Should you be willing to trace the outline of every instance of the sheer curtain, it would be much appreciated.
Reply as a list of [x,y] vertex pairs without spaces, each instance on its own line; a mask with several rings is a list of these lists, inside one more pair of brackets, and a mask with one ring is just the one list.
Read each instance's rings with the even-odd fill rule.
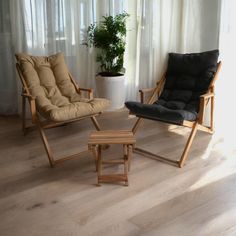
[[17,85],[15,78],[14,69],[14,51],[12,47],[13,43],[10,14],[10,1],[0,1],[0,72],[1,70],[0,77],[0,114],[11,114],[17,112],[18,105],[16,97]]
[[1,96],[0,105],[0,114],[14,114],[20,112],[20,85],[16,75],[14,53],[23,52],[34,55],[49,55],[61,51],[65,56],[66,61],[70,71],[74,77],[78,81],[81,86],[90,87],[94,87],[94,77],[97,69],[96,65],[94,52],[82,45],[85,32],[90,24],[99,20],[104,15],[114,15],[123,12],[125,0],[28,0],[11,0],[7,1],[0,1],[0,16],[1,14],[0,33],[1,39],[0,50],[1,58],[0,69],[3,73],[0,76],[0,92]]
[[20,107],[15,95],[20,93],[14,66],[14,53],[23,52],[35,55],[47,55],[62,51],[65,56],[68,67],[81,86],[95,87],[94,79],[97,69],[93,50],[86,48],[82,43],[86,29],[92,23],[99,20],[104,15],[114,15],[126,11],[131,15],[128,21],[127,45],[125,55],[126,81],[126,99],[137,99],[137,89],[153,86],[164,70],[168,52],[195,52],[213,49],[218,47],[218,35],[219,23],[218,16],[220,0],[95,0],[10,0],[8,1],[0,1],[0,7],[1,21],[0,26],[1,42],[0,47],[1,59],[0,68],[2,72],[0,76],[0,114],[10,114],[17,113]]
[[128,33],[128,38],[126,62],[127,74],[128,79],[127,94],[127,99],[132,99],[136,98],[138,88],[152,87],[164,71],[167,59],[168,52],[176,52],[183,53],[204,51],[218,48],[219,30],[220,0],[183,0],[179,1],[171,0],[139,0],[137,1],[128,1],[128,11],[131,12],[130,29]]

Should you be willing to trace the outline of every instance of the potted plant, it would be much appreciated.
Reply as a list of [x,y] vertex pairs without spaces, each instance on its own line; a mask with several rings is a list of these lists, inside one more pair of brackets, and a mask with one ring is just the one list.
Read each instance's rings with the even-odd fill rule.
[[114,110],[123,107],[125,99],[125,91],[124,76],[125,70],[123,66],[124,60],[125,45],[126,29],[126,21],[129,16],[126,12],[115,16],[103,16],[103,19],[98,23],[91,24],[88,28],[87,34],[87,38],[85,43],[87,46],[96,48],[97,57],[97,61],[100,66],[100,70],[96,77],[96,86],[99,97],[103,97],[109,99],[111,102],[110,110]]

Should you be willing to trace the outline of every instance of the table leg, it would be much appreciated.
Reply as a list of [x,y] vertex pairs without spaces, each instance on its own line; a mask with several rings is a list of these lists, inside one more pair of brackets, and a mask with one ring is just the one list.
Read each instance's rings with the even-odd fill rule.
[[124,155],[127,155],[128,154],[127,145],[123,144],[123,151]]
[[100,178],[102,174],[102,160],[101,149],[101,145],[98,145],[97,155],[98,159],[97,163],[98,173],[98,186],[100,186]]
[[96,173],[98,170],[98,156],[97,145],[93,145],[91,149],[92,149],[93,154],[95,162]]
[[132,145],[128,145],[128,171],[130,171],[131,167],[131,163],[133,152],[133,146]]
[[125,186],[128,186],[128,156],[127,151],[128,145],[124,145],[124,175],[126,179],[125,182]]

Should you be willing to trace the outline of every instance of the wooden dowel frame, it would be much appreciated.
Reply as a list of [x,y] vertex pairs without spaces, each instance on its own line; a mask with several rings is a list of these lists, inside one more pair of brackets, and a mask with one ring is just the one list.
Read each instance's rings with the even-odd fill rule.
[[[186,161],[192,144],[197,131],[200,130],[212,134],[214,133],[214,100],[215,96],[214,91],[214,85],[219,75],[219,72],[221,68],[222,64],[220,61],[217,65],[217,69],[215,74],[206,93],[200,97],[200,106],[198,116],[196,121],[190,121],[184,120],[182,124],[175,123],[173,124],[191,128],[191,131],[186,144],[184,148],[183,152],[179,160],[172,160],[168,158],[160,156],[156,154],[143,149],[138,147],[134,148],[134,152],[140,153],[144,155],[150,156],[156,159],[173,165],[182,168]],[[153,104],[155,97],[159,97],[164,85],[165,79],[165,73],[157,84],[157,86],[153,89],[153,93],[147,103],[148,104]],[[204,125],[204,121],[206,106],[210,101],[210,126]],[[132,128],[132,131],[135,135],[143,119],[147,119],[149,118],[137,117],[136,121]],[[141,96],[141,102],[144,102],[145,92],[150,91],[149,89],[140,90]],[[165,121],[160,121],[163,122]]]
[[[59,159],[55,159],[44,130],[61,126],[81,120],[85,119],[90,118],[96,130],[102,130],[96,118],[102,112],[82,117],[61,122],[55,122],[48,120],[42,120],[39,114],[38,115],[35,99],[30,93],[29,89],[25,80],[19,63],[16,63],[16,68],[20,79],[22,84],[22,129],[24,134],[27,134],[28,131],[38,128],[40,135],[44,145],[45,150],[47,154],[48,160],[51,167],[56,166],[54,165],[62,163],[68,160],[73,159],[83,154],[88,151],[82,151],[75,154],[63,157]],[[85,88],[80,88],[75,81],[70,73],[68,72],[71,81],[77,93],[81,95],[82,92],[86,92],[89,99],[93,99],[93,90]],[[33,125],[29,126],[26,126],[26,98],[28,101],[31,114],[31,120]],[[109,146],[103,147],[108,148]]]

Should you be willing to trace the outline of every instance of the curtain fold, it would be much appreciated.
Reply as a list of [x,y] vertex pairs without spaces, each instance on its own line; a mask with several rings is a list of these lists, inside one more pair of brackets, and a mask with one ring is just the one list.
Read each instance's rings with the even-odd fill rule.
[[18,100],[16,99],[17,83],[15,79],[14,66],[14,50],[13,46],[14,42],[11,25],[10,6],[11,6],[9,1],[0,1],[0,58],[1,61],[0,66],[0,72],[1,70],[0,77],[0,114],[13,114],[17,112],[18,106]]
[[126,100],[137,99],[138,89],[153,86],[165,69],[168,52],[196,52],[213,49],[218,47],[219,22],[218,15],[221,0],[101,0],[2,0],[0,10],[1,18],[0,31],[1,39],[0,50],[1,58],[5,58],[0,64],[0,68],[3,73],[0,76],[0,114],[13,114],[19,112],[20,104],[20,95],[16,100],[16,93],[20,94],[19,85],[15,71],[14,54],[18,52],[24,52],[35,55],[49,55],[61,51],[64,55],[70,71],[81,87],[96,87],[94,78],[98,68],[96,62],[94,50],[87,48],[82,44],[85,33],[90,24],[99,20],[105,15],[115,15],[124,11],[130,14],[127,25],[127,42],[125,55],[126,81]]
[[[136,42],[136,53],[132,53],[132,58],[130,59],[131,63],[127,63],[128,73],[132,74],[133,78],[128,78],[131,85],[136,87],[130,87],[127,92],[127,98],[133,99],[137,93],[137,90],[141,88],[154,86],[156,81],[161,77],[166,67],[167,56],[169,52],[177,52],[182,53],[206,51],[218,48],[219,30],[219,16],[220,0],[183,0],[179,1],[169,0],[140,0],[136,2],[136,15],[132,14],[132,17],[136,16],[136,29],[135,27],[136,39],[131,30],[129,37],[132,42]],[[135,72],[131,64],[136,65]],[[128,71],[130,67],[133,72]],[[136,62],[131,62],[133,58]],[[134,59],[133,55],[137,55]]]

